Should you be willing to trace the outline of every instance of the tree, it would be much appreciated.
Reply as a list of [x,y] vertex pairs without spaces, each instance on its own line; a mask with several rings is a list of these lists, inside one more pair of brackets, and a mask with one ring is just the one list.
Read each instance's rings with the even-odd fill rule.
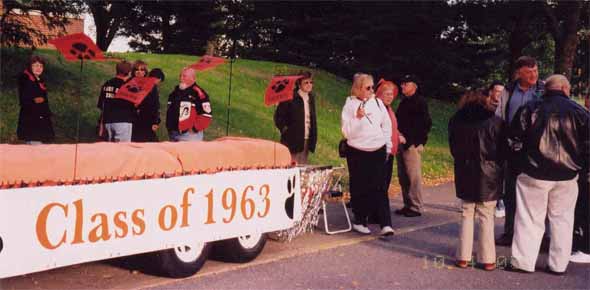
[[580,41],[580,37],[578,34],[580,27],[583,6],[586,10],[590,7],[589,2],[573,1],[561,1],[559,2],[548,2],[544,4],[544,9],[548,22],[548,29],[555,42],[555,51],[554,72],[566,75],[571,80],[573,65],[577,47]]
[[82,12],[80,3],[76,1],[57,0],[52,1],[46,0],[20,1],[6,0],[2,2],[2,12],[0,16],[0,27],[1,31],[0,42],[3,45],[10,46],[20,44],[20,45],[33,46],[37,44],[45,44],[48,40],[47,35],[37,27],[31,24],[30,16],[33,11],[39,13],[44,24],[50,29],[65,32],[65,28],[70,22],[68,16],[73,15],[78,15]]
[[84,0],[84,1],[93,17],[96,28],[96,41],[97,45],[101,50],[106,51],[114,38],[120,31],[120,27],[124,20],[129,16],[131,11],[138,3],[134,1],[127,1],[91,0]]
[[122,34],[131,37],[130,45],[133,49],[141,51],[168,53],[201,54],[205,52],[208,42],[214,38],[218,30],[216,25],[221,19],[222,14],[219,8],[220,2],[210,1],[197,2],[177,1],[144,1],[137,4],[122,24]]

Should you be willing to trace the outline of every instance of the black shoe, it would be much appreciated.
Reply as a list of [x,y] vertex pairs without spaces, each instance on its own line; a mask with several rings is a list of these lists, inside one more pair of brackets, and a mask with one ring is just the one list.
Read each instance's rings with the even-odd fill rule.
[[499,246],[506,246],[508,247],[512,245],[512,242],[513,236],[508,234],[504,233],[499,238],[495,240],[495,244]]
[[509,265],[504,268],[505,272],[506,271],[518,273],[523,273],[528,274],[533,273],[515,267],[511,264],[507,264]]
[[558,276],[562,276],[566,274],[567,271],[560,272],[554,271],[548,266],[545,268],[545,272],[549,273],[550,274]]
[[409,209],[410,208],[403,207],[403,208],[395,210],[394,213],[398,215],[405,215],[406,213]]
[[403,214],[406,217],[418,217],[422,215],[420,212],[409,209]]

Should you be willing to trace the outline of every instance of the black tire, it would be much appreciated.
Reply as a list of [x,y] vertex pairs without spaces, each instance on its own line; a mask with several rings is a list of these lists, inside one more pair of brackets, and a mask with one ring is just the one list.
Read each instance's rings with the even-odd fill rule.
[[[192,247],[185,245],[162,251],[156,252],[155,255],[157,266],[159,267],[159,271],[162,275],[174,278],[182,278],[191,276],[198,272],[204,265],[212,249],[212,243],[205,243],[202,247],[200,253],[189,253],[199,247]],[[186,254],[184,256],[182,252]]]
[[257,240],[251,240],[250,238],[256,239],[259,235],[251,235],[219,241],[214,244],[214,257],[219,260],[227,262],[244,263],[254,260],[263,250],[267,240],[267,234],[261,234]]

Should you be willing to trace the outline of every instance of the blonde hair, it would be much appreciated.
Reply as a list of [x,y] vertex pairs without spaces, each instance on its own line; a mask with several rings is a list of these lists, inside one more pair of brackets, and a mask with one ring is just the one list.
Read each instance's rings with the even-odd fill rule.
[[373,77],[371,75],[363,73],[356,73],[353,78],[353,82],[351,90],[351,96],[353,96],[357,97],[362,94],[361,93],[363,89],[364,91],[363,84],[369,81],[373,81]]

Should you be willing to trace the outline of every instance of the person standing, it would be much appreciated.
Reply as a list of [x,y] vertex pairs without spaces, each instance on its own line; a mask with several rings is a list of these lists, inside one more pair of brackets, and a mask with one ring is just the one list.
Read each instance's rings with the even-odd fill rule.
[[25,141],[26,144],[37,145],[53,141],[54,137],[54,132],[51,119],[52,115],[49,105],[46,85],[42,77],[45,63],[41,56],[33,55],[30,59],[27,67],[18,79],[18,89],[20,110],[17,131],[17,135],[19,139]]
[[298,164],[307,164],[309,151],[314,153],[317,141],[317,131],[315,103],[315,97],[312,91],[313,87],[313,81],[311,72],[306,71],[299,74],[302,76],[296,82],[296,86],[293,99],[279,104],[274,114],[274,121],[281,134],[281,143],[288,147],[291,153],[292,159]]
[[421,216],[423,210],[422,187],[421,157],[428,138],[428,134],[432,126],[432,122],[426,101],[418,92],[417,78],[411,75],[406,75],[403,79],[401,83],[403,97],[396,112],[398,120],[398,126],[400,133],[405,137],[406,143],[400,149],[399,157],[397,162],[398,166],[398,176],[402,191],[404,207],[395,211],[396,214],[408,217],[414,217]]
[[97,106],[101,111],[101,116],[107,135],[107,141],[114,142],[131,142],[132,128],[133,122],[136,117],[136,110],[134,105],[130,102],[126,100],[115,98],[116,93],[121,86],[129,79],[129,74],[131,70],[131,64],[125,60],[116,64],[116,76],[108,81],[102,86],[98,101]]
[[496,255],[494,241],[494,211],[497,200],[502,192],[503,172],[503,161],[506,150],[506,128],[503,120],[494,114],[495,106],[492,98],[480,91],[469,91],[461,98],[459,110],[450,118],[448,128],[449,144],[454,163],[455,186],[457,197],[462,200],[462,215],[459,242],[457,249],[457,267],[466,268],[471,260],[474,237],[474,221],[478,224],[477,256],[484,269],[490,271],[495,269]]
[[386,235],[393,232],[390,217],[387,221],[387,216],[377,209],[376,201],[386,195],[383,183],[386,158],[392,147],[391,140],[391,122],[385,106],[381,100],[374,96],[374,83],[371,75],[359,73],[354,77],[350,95],[346,100],[341,116],[341,130],[343,135],[347,140],[348,151],[346,155],[349,173],[352,210],[354,214],[353,230],[363,234],[372,233],[368,227],[368,217],[371,212],[376,211],[378,222],[382,226],[381,234]]
[[[505,88],[504,84],[501,81],[495,80],[490,85],[487,90],[487,95],[489,99],[488,103],[488,107],[491,108],[495,111],[500,103],[500,97]],[[495,212],[494,216],[500,218],[505,217],[505,207],[503,199],[500,198],[497,203]],[[503,193],[503,188],[502,191]]]
[[[398,95],[399,89],[393,82],[382,79],[377,83],[376,96],[381,100],[382,100],[387,110],[391,123],[391,140],[392,146],[386,159],[384,173],[384,194],[377,196],[378,200],[376,201],[377,209],[374,216],[382,215],[386,218],[381,219],[390,222],[387,224],[382,224],[381,227],[385,229],[382,234],[386,236],[394,234],[393,230],[389,231],[391,227],[391,219],[389,199],[388,193],[390,185],[393,169],[394,160],[398,150],[399,144],[405,144],[405,138],[399,132],[396,117],[392,109],[392,103]],[[372,215],[370,215],[368,220],[371,220]],[[380,220],[377,217],[376,220]]]
[[[165,78],[165,76],[161,69],[155,68],[149,72],[148,76],[157,79],[156,84],[137,108],[137,118],[133,125],[132,142],[157,142],[158,140],[156,133],[159,127],[161,121],[160,116],[159,85]],[[138,76],[145,76],[145,73],[142,73]],[[139,75],[136,72],[135,77]]]
[[[189,68],[184,68],[180,75],[180,82],[169,95],[166,122],[170,140],[175,141],[202,141],[204,137],[203,131],[209,126],[212,119],[212,110],[208,94],[200,87],[196,83],[195,69]],[[188,121],[186,128],[180,123]]]
[[[510,127],[509,139],[512,149],[516,152],[520,173],[517,178],[516,187],[516,198],[517,202],[512,247],[511,271],[534,272],[545,227],[545,219],[549,219],[550,245],[546,272],[558,275],[565,274],[571,253],[575,203],[578,193],[577,181],[579,172],[584,166],[590,153],[590,114],[581,106],[570,99],[571,85],[564,75],[552,75],[545,80],[545,92],[541,100],[528,102],[518,110]],[[588,175],[578,177],[588,179]]]
[[[500,96],[500,102],[496,110],[496,114],[504,120],[507,124],[511,123],[518,109],[529,101],[541,99],[544,89],[543,81],[539,81],[538,68],[536,60],[529,56],[520,56],[515,63],[515,74],[516,80],[508,84]],[[505,208],[505,212],[504,233],[496,240],[496,244],[502,246],[508,246],[512,243],[514,223],[514,219],[516,208],[516,179],[519,173],[516,164],[516,160],[508,156],[504,180],[504,193],[503,197]]]
[[[574,228],[572,250],[572,254],[570,258],[570,262],[581,263],[590,263],[590,178],[583,178],[589,176],[590,176],[589,171],[590,161],[587,155],[585,166],[579,174],[578,183],[578,195],[576,203],[574,219]],[[588,94],[585,99],[584,107],[588,110],[590,110],[590,99]]]

